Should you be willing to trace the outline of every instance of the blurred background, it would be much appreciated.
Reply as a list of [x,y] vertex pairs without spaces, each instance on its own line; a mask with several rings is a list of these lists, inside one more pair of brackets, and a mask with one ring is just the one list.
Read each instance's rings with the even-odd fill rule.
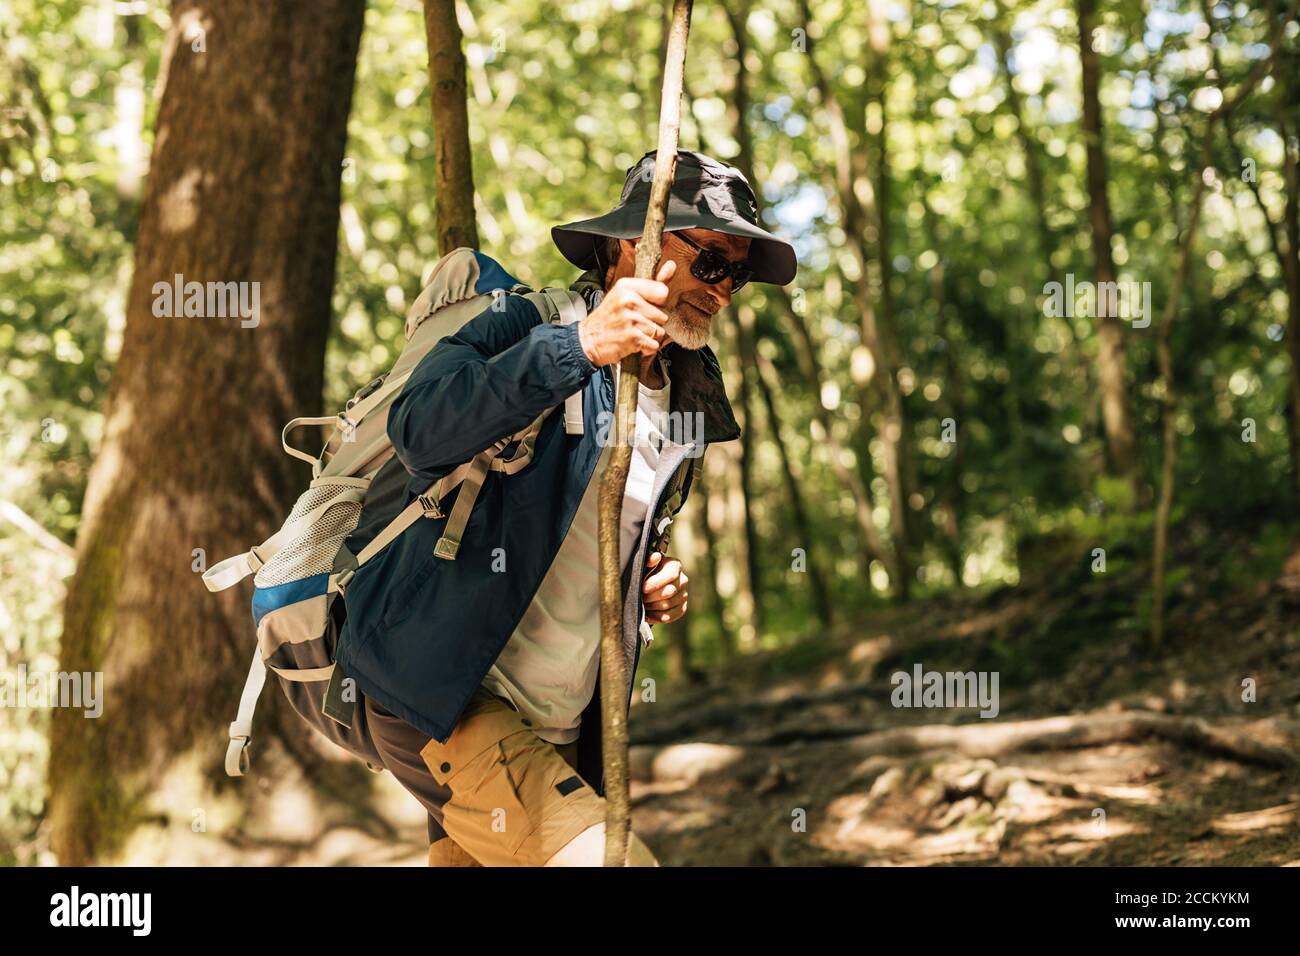
[[[665,863],[1280,863],[1300,861],[1294,748],[1300,705],[1298,501],[1300,482],[1300,29],[1294,3],[1078,0],[699,0],[690,35],[681,144],[735,164],[753,181],[765,224],[796,244],[801,272],[790,287],[750,286],[714,329],[742,440],[713,447],[673,543],[691,578],[691,612],[643,654],[633,715],[634,825]],[[630,165],[655,144],[666,5],[622,0],[194,2],[0,0],[0,668],[11,694],[0,709],[0,863],[423,863],[424,815],[404,791],[317,739],[268,688],[252,776],[227,781],[220,762],[253,637],[244,590],[208,596],[195,571],[273,532],[309,476],[279,450],[279,427],[293,415],[331,414],[400,352],[404,313],[441,253],[476,244],[531,286],[567,285],[577,276],[549,242],[550,226],[610,209]],[[262,324],[153,318],[150,286],[179,272],[192,279],[261,281]],[[894,707],[891,674],[915,667],[1000,674],[999,714]],[[14,703],[20,671],[103,671],[104,715]],[[1084,283],[1118,283],[1120,309],[1074,293]]]

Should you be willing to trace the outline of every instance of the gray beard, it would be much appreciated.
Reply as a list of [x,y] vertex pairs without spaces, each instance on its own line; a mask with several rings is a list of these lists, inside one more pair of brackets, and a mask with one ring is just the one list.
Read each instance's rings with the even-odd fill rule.
[[669,338],[678,345],[689,350],[698,350],[707,345],[711,332],[711,317],[705,317],[696,313],[692,310],[674,308],[665,309],[667,317],[664,327]]

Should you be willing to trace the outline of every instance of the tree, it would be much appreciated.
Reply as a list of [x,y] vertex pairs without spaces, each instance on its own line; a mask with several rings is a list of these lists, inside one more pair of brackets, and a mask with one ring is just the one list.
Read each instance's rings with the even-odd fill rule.
[[[1117,281],[1112,250],[1113,223],[1107,191],[1108,182],[1103,124],[1099,100],[1100,70],[1097,52],[1093,44],[1096,0],[1077,0],[1077,9],[1082,71],[1083,127],[1086,158],[1086,172],[1095,278],[1098,288]],[[1122,325],[1106,306],[1104,296],[1097,295],[1098,375],[1110,473],[1136,481],[1137,450],[1126,380],[1126,364]]]
[[440,252],[444,255],[459,247],[479,248],[474,205],[474,186],[466,95],[466,63],[462,47],[462,33],[456,17],[455,0],[425,0],[424,9],[429,56],[429,68],[436,169],[435,209]]
[[[907,431],[897,373],[896,337],[892,328],[892,303],[882,299],[883,309],[878,312],[871,287],[871,275],[877,274],[882,284],[887,283],[887,270],[877,261],[887,256],[882,238],[881,221],[874,195],[879,186],[867,171],[863,109],[844,110],[810,40],[806,59],[829,120],[836,167],[835,188],[842,212],[846,241],[859,275],[852,285],[854,302],[860,316],[862,347],[868,351],[874,372],[868,382],[859,383],[859,400],[862,407],[862,434],[858,450],[864,487],[870,481],[869,412],[874,405],[880,407],[883,426],[880,431],[886,482],[889,488],[892,541],[888,571],[895,596],[905,601],[909,596],[912,574],[909,562],[905,446]],[[873,93],[883,112],[884,58],[888,48],[888,27],[873,17],[867,24],[872,46],[871,72]],[[807,0],[799,0],[805,27],[812,33],[812,14]],[[868,231],[876,236],[877,255],[874,261],[868,251]]]
[[[1175,485],[1177,396],[1171,342],[1171,335],[1188,275],[1192,253],[1212,165],[1215,127],[1219,120],[1229,131],[1231,113],[1251,92],[1271,67],[1281,40],[1281,23],[1270,18],[1270,57],[1259,62],[1239,88],[1228,97],[1220,93],[1221,102],[1206,119],[1197,169],[1199,173],[1196,178],[1187,218],[1179,244],[1177,266],[1159,329],[1157,357],[1162,387],[1163,414],[1160,489],[1157,504],[1153,548],[1151,641],[1154,646],[1163,641],[1165,622],[1165,572],[1168,528]],[[1208,4],[1205,13],[1207,22],[1213,30],[1214,18]],[[1216,68],[1215,73],[1222,88],[1221,71]]]
[[[264,539],[280,522],[304,480],[299,466],[281,453],[275,424],[319,405],[337,245],[340,175],[364,5],[363,0],[234,0],[210,6],[179,0],[173,8],[169,59],[135,254],[123,346],[108,395],[105,436],[89,481],[78,540],[78,568],[66,599],[60,670],[104,673],[103,717],[92,721],[73,709],[56,710],[52,730],[48,812],[55,850],[65,866],[111,859],[146,815],[191,810],[148,806],[147,797],[171,763],[197,747],[204,766],[219,774],[220,715],[233,710],[251,639],[245,588],[216,599],[206,592],[198,572],[208,563]],[[223,318],[204,301],[166,302],[174,283],[239,283],[241,316]]]

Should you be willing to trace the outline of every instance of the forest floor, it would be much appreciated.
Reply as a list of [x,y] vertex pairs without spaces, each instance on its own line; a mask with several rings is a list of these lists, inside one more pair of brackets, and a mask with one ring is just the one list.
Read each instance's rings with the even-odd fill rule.
[[[917,599],[906,606],[846,611],[829,633],[813,628],[781,649],[745,654],[694,682],[660,678],[654,703],[635,699],[631,720],[633,825],[665,865],[1300,865],[1300,558],[1287,527],[1266,521],[1250,527],[1178,526],[1172,540],[1167,638],[1159,649],[1151,645],[1139,596],[1150,592],[1143,535],[1109,549],[1105,573],[1092,572],[1087,546],[1062,538],[1039,542],[1019,561],[1034,572],[1012,588]],[[321,758],[307,769],[261,757],[258,772],[225,792],[226,805],[245,822],[192,834],[189,818],[140,840],[129,861],[141,864],[348,865],[426,865],[425,813],[388,774],[372,775],[310,734],[290,715],[284,740],[314,742]],[[981,719],[976,707],[895,708],[891,674],[924,671],[998,673],[998,715]],[[669,629],[643,657],[642,681],[674,635]],[[781,597],[769,580],[766,607],[779,609]],[[203,806],[200,797],[172,797],[170,804]]]
[[[1109,572],[1093,574],[1087,558],[1064,549],[1019,585],[984,594],[950,597],[872,613],[780,651],[749,656],[710,672],[707,682],[633,706],[633,826],[666,865],[1300,865],[1300,561],[1249,531],[1186,529],[1172,566],[1168,633],[1162,648],[1153,648],[1130,597],[1148,588],[1146,563],[1118,555]],[[975,708],[895,708],[890,676],[918,664],[928,671],[999,671],[999,713],[985,720]]]

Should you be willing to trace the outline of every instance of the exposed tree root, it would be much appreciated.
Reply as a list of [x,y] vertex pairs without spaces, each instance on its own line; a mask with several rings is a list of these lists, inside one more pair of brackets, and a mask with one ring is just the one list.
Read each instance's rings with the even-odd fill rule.
[[[951,752],[970,757],[998,757],[1017,752],[1075,749],[1157,739],[1254,765],[1294,771],[1300,770],[1300,758],[1296,747],[1266,743],[1242,727],[1213,726],[1201,718],[1165,715],[1144,711],[1099,712],[1002,723],[978,723],[897,728],[865,733],[851,727],[811,729],[804,734],[791,727],[747,742],[745,748],[732,748],[734,756],[761,747],[779,746],[797,742],[816,744],[829,742],[855,756],[900,756],[936,751]],[[641,747],[632,765],[648,773],[666,766],[659,758],[674,747]],[[1272,720],[1265,736],[1295,741],[1295,731]]]

